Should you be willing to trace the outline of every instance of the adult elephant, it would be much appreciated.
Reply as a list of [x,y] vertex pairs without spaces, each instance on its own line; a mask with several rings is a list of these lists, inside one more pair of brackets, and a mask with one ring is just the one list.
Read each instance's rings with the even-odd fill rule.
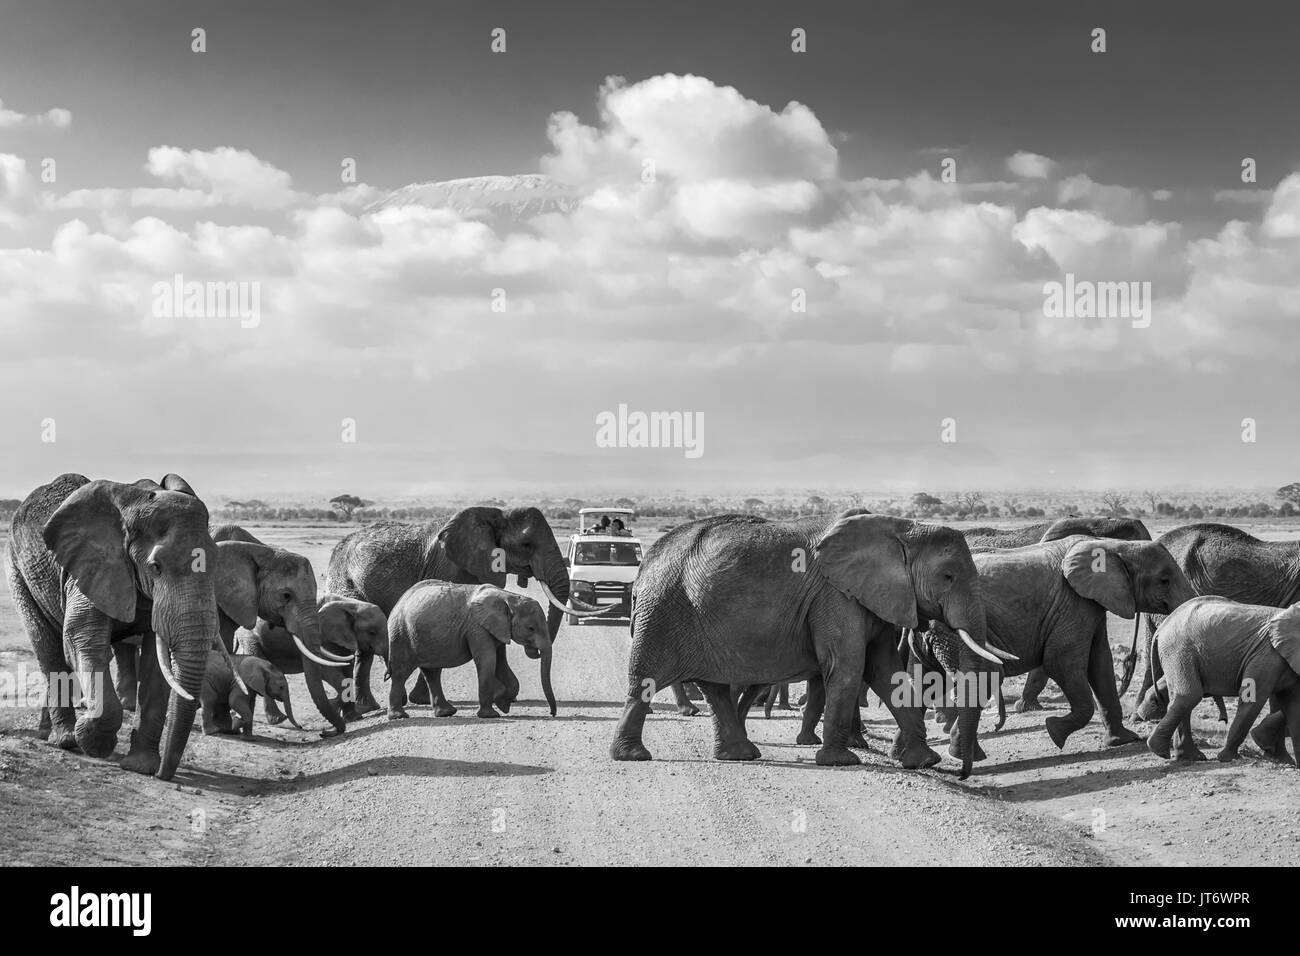
[[[1196,594],[1226,597],[1243,604],[1285,608],[1300,600],[1300,541],[1267,542],[1235,527],[1216,523],[1199,523],[1172,529],[1157,540],[1166,547],[1183,570]],[[1145,638],[1143,679],[1136,697],[1140,703],[1145,699],[1153,684],[1151,641],[1162,619],[1152,618],[1148,621]],[[1226,721],[1227,717],[1221,698],[1216,697],[1221,719]],[[1130,682],[1127,678],[1120,689],[1122,694]],[[1279,734],[1276,743],[1284,747]]]
[[[1020,548],[977,553],[973,560],[979,571],[985,603],[989,645],[1016,656],[1004,666],[1007,677],[1040,667],[1063,689],[1071,708],[1067,715],[1048,717],[1046,731],[1059,749],[1072,733],[1087,725],[1094,712],[1094,696],[1101,705],[1107,731],[1106,746],[1117,746],[1139,740],[1137,734],[1124,727],[1106,626],[1106,612],[1128,619],[1141,612],[1166,614],[1194,596],[1189,583],[1168,551],[1157,542],[1133,542],[1076,536]],[[944,657],[930,645],[936,637],[947,643],[942,627],[911,641],[913,656],[929,667],[941,667]]]
[[[318,600],[322,653],[347,658],[363,652],[388,660],[388,628],[386,615],[375,604],[325,593]],[[307,662],[287,628],[259,619],[254,629],[237,631],[237,651],[270,662],[286,674],[306,673]],[[335,667],[320,667],[321,676],[345,705],[350,694],[343,688],[343,673]],[[263,700],[267,723],[277,724],[287,719],[268,694]]]
[[[1018,548],[1037,543],[1060,540],[1075,535],[1131,541],[1151,541],[1152,536],[1143,522],[1135,518],[1072,515],[1050,522],[1044,522],[1013,530],[978,528],[964,532],[974,554],[984,550]],[[1042,706],[1038,699],[1049,679],[1043,668],[1035,668],[1028,673],[1019,698],[1014,708],[1017,712],[1041,710]],[[1133,644],[1124,662],[1125,688],[1134,668],[1136,657],[1136,647],[1142,616],[1138,613],[1134,618]]]
[[212,533],[220,554],[218,602],[221,612],[219,624],[222,642],[228,649],[234,649],[236,627],[252,630],[262,620],[269,626],[287,631],[300,658],[301,668],[310,695],[319,712],[334,728],[321,736],[332,736],[346,729],[339,704],[348,694],[332,700],[325,690],[325,684],[335,682],[325,675],[330,670],[351,669],[354,655],[336,653],[323,647],[323,634],[318,609],[316,575],[307,557],[265,544],[241,527],[226,524]]
[[122,768],[171,780],[184,753],[199,702],[209,650],[218,629],[217,548],[208,530],[209,511],[184,479],[169,473],[160,483],[145,479],[127,484],[68,473],[30,492],[13,517],[6,569],[11,594],[50,688],[76,670],[87,707],[79,717],[66,682],[42,712],[42,732],[54,745],[102,758],[112,753],[123,718],[122,704],[108,676],[112,643],[136,634],[144,635],[140,673],[140,714]]
[[[788,682],[823,675],[826,688],[825,740],[815,759],[821,765],[851,765],[861,761],[848,747],[853,713],[865,673],[880,681],[900,729],[895,751],[905,767],[931,766],[940,759],[926,744],[920,706],[893,707],[891,679],[903,671],[897,648],[897,629],[933,619],[944,620],[960,638],[952,656],[954,676],[992,671],[1000,662],[985,649],[985,616],[978,575],[965,540],[954,530],[887,516],[848,512],[836,517],[777,522],[750,515],[721,515],[675,527],[649,549],[634,586],[627,701],[610,750],[615,760],[650,760],[642,739],[644,720],[655,691],[674,682],[695,681],[710,701],[715,729],[715,757],[724,760],[752,760],[761,755],[745,733],[732,688]],[[963,778],[971,772],[980,706],[973,700],[959,716],[967,744],[961,758]]]
[[[551,605],[547,620],[550,640],[553,646],[564,615],[593,616],[604,612],[570,604],[570,581],[562,552],[544,515],[535,506],[507,510],[491,507],[465,508],[442,525],[383,522],[369,525],[344,537],[332,550],[325,588],[333,594],[374,603],[388,616],[405,591],[419,581],[432,579],[460,583],[506,585],[508,574],[515,574],[521,588],[536,577]],[[374,653],[359,651],[355,675],[356,701],[343,712],[347,720],[380,709],[370,689],[370,672]],[[434,697],[444,699],[440,686],[431,691],[422,675],[410,697],[411,703],[429,703]],[[541,653],[530,646],[525,654],[537,660]]]

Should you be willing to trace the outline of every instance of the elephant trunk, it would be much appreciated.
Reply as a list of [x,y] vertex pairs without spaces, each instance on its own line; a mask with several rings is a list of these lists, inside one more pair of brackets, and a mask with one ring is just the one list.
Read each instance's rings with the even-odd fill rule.
[[1132,641],[1130,649],[1123,662],[1123,674],[1118,693],[1121,697],[1126,693],[1131,683],[1135,670],[1138,657],[1137,647],[1143,615],[1136,612],[1134,619],[1134,628]]
[[171,670],[177,682],[192,698],[188,700],[174,691],[170,696],[162,740],[161,761],[157,775],[160,780],[170,780],[178,767],[188,741],[197,709],[206,667],[208,652],[216,627],[189,633],[175,641],[171,648]]
[[[533,575],[544,582],[561,604],[568,604],[570,596],[570,579],[557,543],[551,545],[542,550],[542,554],[534,558]],[[564,615],[563,611],[553,605],[548,608],[547,620],[549,637],[552,645],[557,638]]]
[[961,753],[960,757],[962,764],[960,779],[967,779],[971,774],[975,756],[976,738],[980,714],[980,708],[973,706],[968,706],[961,709],[958,720],[959,737],[961,744]]
[[557,713],[556,700],[552,686],[551,678],[552,650],[549,645],[541,649],[540,668],[541,680],[544,696],[549,706],[550,714],[553,718]]
[[284,708],[285,715],[288,721],[292,726],[300,731],[304,729],[296,720],[293,713],[290,695],[286,692],[280,702]]
[[968,591],[951,598],[943,609],[945,621],[959,636],[956,675],[961,693],[958,700],[957,727],[962,767],[959,779],[969,778],[978,750],[977,735],[985,688],[980,685],[989,679],[986,675],[995,675],[1001,666],[995,656],[990,661],[987,646],[986,614],[979,583],[977,578]]
[[338,702],[331,700],[325,692],[325,671],[340,668],[328,668],[319,661],[328,659],[322,654],[322,631],[316,601],[304,600],[297,605],[292,619],[286,618],[286,627],[298,641],[303,668],[303,673],[310,695],[318,710],[339,734],[346,728]]

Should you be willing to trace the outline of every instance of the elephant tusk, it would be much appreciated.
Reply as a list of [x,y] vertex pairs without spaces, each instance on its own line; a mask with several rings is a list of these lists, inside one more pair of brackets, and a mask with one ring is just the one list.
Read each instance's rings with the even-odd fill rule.
[[182,698],[189,701],[194,701],[194,697],[185,690],[179,683],[171,670],[170,663],[171,654],[164,642],[161,635],[156,635],[156,649],[158,666],[164,678],[173,691]]
[[[1001,664],[1001,659],[995,656],[987,649],[981,646],[972,638],[968,632],[963,629],[957,629],[957,633],[961,639],[973,652],[995,664]],[[1015,660],[1019,660],[1012,655],[1008,655],[1006,659]]]
[[356,655],[342,656],[338,655],[326,649],[322,646],[320,650],[320,655],[331,660],[349,664],[353,663]]
[[224,644],[224,642],[219,636],[214,638],[214,645],[231,670],[236,684],[245,695],[249,695],[249,690],[247,686],[240,676],[238,668],[233,658]]
[[1003,650],[990,643],[986,647],[993,654],[1004,661],[1016,661],[1020,659],[1017,656]]
[[303,656],[323,666],[340,667],[348,666],[348,663],[327,660],[317,655],[311,651],[297,635],[292,635],[294,641]]
[[566,613],[581,617],[591,617],[606,614],[616,609],[619,605],[611,605],[605,608],[589,610],[577,608],[560,602],[545,582],[539,579],[538,582],[549,602],[556,608]]

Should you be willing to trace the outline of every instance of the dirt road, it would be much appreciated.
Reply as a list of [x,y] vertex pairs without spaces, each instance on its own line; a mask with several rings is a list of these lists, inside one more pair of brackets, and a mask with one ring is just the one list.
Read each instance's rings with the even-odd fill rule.
[[[564,626],[556,646],[555,682],[560,716],[549,718],[542,702],[536,664],[516,651],[511,660],[523,684],[520,702],[508,717],[490,721],[475,717],[473,667],[444,673],[445,686],[462,713],[434,719],[429,708],[409,707],[412,719],[389,723],[381,713],[352,726],[343,738],[318,739],[325,722],[312,710],[301,677],[289,678],[305,732],[258,723],[256,739],[193,737],[181,770],[170,784],[120,771],[127,727],[111,762],[56,751],[34,739],[36,712],[4,712],[0,725],[0,863],[465,864],[992,864],[1005,865],[1193,863],[1293,865],[1300,860],[1300,773],[1257,756],[1248,744],[1237,764],[1174,765],[1160,761],[1139,744],[1106,751],[1095,720],[1058,752],[1042,729],[1043,718],[1066,707],[1054,686],[1043,696],[1046,712],[1011,714],[1005,729],[982,739],[989,758],[968,781],[958,782],[954,759],[923,773],[903,771],[886,756],[894,724],[878,706],[863,712],[872,749],[859,768],[818,768],[812,747],[796,747],[797,712],[752,716],[748,727],[764,758],[751,764],[713,761],[709,717],[677,717],[662,694],[644,732],[653,762],[616,764],[607,757],[625,681],[628,641],[626,626]],[[323,567],[330,537],[284,531],[284,538]],[[0,650],[0,668],[32,661],[17,643]],[[1197,734],[1208,751],[1222,726],[1201,718]],[[1112,621],[1112,646],[1126,645],[1131,624]],[[943,737],[932,724],[931,745],[945,752]],[[387,699],[376,668],[376,697]],[[1013,700],[1019,682],[1007,682],[1006,695]]]

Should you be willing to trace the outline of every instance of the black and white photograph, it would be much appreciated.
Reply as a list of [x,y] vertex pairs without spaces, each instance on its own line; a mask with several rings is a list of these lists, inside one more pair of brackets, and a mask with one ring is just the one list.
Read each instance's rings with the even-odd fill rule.
[[[1300,125],[1300,7],[1266,2],[633,2],[0,0],[0,800],[0,866],[97,868],[240,867],[270,887],[300,867],[924,867],[937,887],[947,867],[1226,868],[1300,865]],[[1188,880],[1127,888],[1097,920],[1190,919],[1223,945],[1261,916],[1230,884]],[[82,883],[35,915],[53,927],[144,926],[137,910],[115,911]]]

